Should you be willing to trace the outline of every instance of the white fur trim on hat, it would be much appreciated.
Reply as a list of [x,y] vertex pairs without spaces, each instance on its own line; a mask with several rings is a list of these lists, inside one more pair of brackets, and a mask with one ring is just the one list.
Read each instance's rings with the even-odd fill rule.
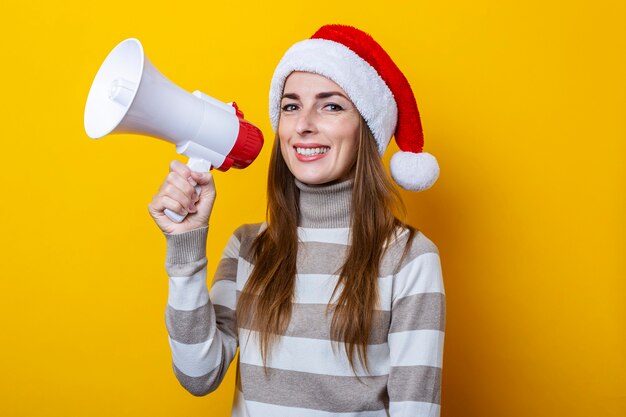
[[406,190],[415,191],[421,191],[431,187],[437,179],[439,175],[439,168],[438,163],[435,157],[428,153],[422,152],[418,153],[404,152],[397,152],[392,157],[390,163],[390,172],[396,183]]
[[277,131],[280,112],[280,104],[286,79],[294,71],[312,72],[329,78],[341,87],[347,94],[365,120],[375,139],[380,155],[384,153],[396,127],[398,115],[397,104],[390,89],[372,66],[351,50],[342,44],[324,39],[308,39],[299,42],[289,48],[279,63],[275,71],[271,82],[269,103],[270,117],[273,129]]

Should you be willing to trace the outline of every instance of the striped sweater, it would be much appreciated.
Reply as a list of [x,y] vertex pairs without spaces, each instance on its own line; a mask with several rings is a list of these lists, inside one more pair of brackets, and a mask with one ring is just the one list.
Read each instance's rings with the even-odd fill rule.
[[330,185],[309,186],[296,181],[300,191],[299,242],[295,291],[291,321],[267,360],[268,373],[264,373],[256,331],[248,328],[235,328],[235,316],[238,297],[254,266],[250,252],[252,241],[266,224],[245,225],[238,228],[227,243],[209,291],[207,287],[206,227],[179,234],[167,235],[166,270],[169,276],[168,300],[165,316],[175,375],[183,387],[194,395],[206,395],[218,387],[239,347],[239,353],[232,417],[318,417],[439,416],[445,317],[445,297],[438,248],[419,230],[406,257],[399,263],[407,240],[407,230],[390,243],[381,263],[378,280],[380,304],[375,316],[368,348],[369,373],[356,361],[356,377],[351,368],[342,344],[330,339],[330,317],[324,313],[330,298],[339,277],[334,274],[342,264],[349,242],[349,215],[352,181]]

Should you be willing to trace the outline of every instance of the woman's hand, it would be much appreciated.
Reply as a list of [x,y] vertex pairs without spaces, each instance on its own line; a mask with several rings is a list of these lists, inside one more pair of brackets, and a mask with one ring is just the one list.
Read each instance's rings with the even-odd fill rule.
[[[169,234],[180,234],[198,228],[207,226],[216,196],[216,192],[213,178],[210,172],[195,172],[179,161],[173,160],[170,165],[170,171],[165,180],[160,187],[158,192],[148,206],[149,213],[163,232]],[[166,208],[182,215],[187,215],[181,223],[174,223],[163,213]],[[196,184],[201,186],[201,192],[198,196],[194,187]]]

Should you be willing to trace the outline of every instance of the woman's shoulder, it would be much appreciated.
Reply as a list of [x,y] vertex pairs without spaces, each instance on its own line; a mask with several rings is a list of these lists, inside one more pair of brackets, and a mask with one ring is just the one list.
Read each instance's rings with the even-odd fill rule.
[[421,255],[429,253],[439,255],[439,250],[435,243],[419,229],[404,226],[396,228],[396,233],[390,240],[388,244],[382,260],[381,267],[386,270],[396,272],[400,270],[406,265],[414,260]]
[[238,251],[240,255],[246,257],[251,248],[253,242],[257,235],[263,231],[267,226],[266,222],[243,224],[236,228],[232,235],[231,241],[232,239],[238,247]]
[[223,252],[223,256],[229,258],[235,258],[242,257],[247,260],[250,258],[249,255],[255,237],[266,227],[264,223],[254,223],[252,224],[243,224],[235,229],[228,240]]
[[241,241],[244,239],[254,238],[267,227],[266,222],[261,222],[259,223],[255,223],[243,224],[236,228],[233,234],[236,237]]
[[409,226],[397,226],[395,234],[390,240],[389,247],[404,250],[408,243],[411,250],[423,253],[430,252],[434,252],[438,253],[438,248],[434,242],[422,231],[420,229]]

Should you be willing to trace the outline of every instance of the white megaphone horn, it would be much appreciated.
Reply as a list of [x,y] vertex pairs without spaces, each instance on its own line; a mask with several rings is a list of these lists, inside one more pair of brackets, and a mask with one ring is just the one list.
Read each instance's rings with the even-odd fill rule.
[[[263,135],[259,129],[242,118],[243,114],[234,103],[226,104],[199,91],[190,94],[170,81],[157,70],[144,54],[142,44],[132,37],[121,42],[110,52],[97,73],[88,95],[84,117],[84,124],[87,135],[95,140],[108,134],[127,133],[152,136],[175,144],[177,152],[190,158],[187,165],[194,171],[208,171],[213,167],[226,172],[230,167],[245,168],[257,157],[263,145]],[[185,217],[166,208],[165,213],[172,221],[181,222]],[[200,194],[200,185],[195,188]]]

